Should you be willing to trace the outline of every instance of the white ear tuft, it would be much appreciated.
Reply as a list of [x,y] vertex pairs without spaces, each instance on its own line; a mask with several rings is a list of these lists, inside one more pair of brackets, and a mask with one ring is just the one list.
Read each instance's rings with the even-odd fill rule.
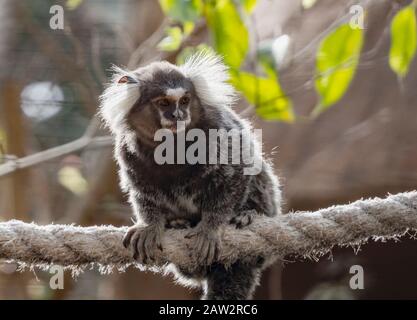
[[215,106],[232,106],[236,99],[236,93],[232,85],[228,83],[229,77],[228,72],[228,68],[222,61],[221,57],[207,50],[203,50],[187,59],[184,65],[179,67],[183,74],[192,81],[198,96],[203,104]]
[[[128,113],[140,97],[139,86],[139,82],[134,82],[136,78],[135,74],[130,71],[124,70],[118,67],[113,66],[114,73],[111,82],[100,97],[100,109],[99,113],[113,133],[117,133],[126,128],[125,120]],[[121,81],[119,80],[125,78],[130,81]]]

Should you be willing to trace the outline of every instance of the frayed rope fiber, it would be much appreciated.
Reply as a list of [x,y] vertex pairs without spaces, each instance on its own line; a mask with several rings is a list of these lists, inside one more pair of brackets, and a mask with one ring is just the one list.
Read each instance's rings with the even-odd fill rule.
[[[287,256],[310,258],[317,258],[327,253],[335,246],[357,246],[369,240],[379,240],[394,239],[417,230],[417,191],[388,196],[384,199],[377,198],[357,201],[351,204],[334,206],[314,212],[295,212],[272,218],[258,216],[248,227],[238,230],[232,225],[223,226],[220,232],[222,246],[218,260],[227,265],[239,259],[252,259],[258,256],[283,258]],[[22,266],[44,268],[53,264],[61,265],[73,270],[81,270],[96,264],[102,272],[115,269],[122,270],[129,266],[135,266],[142,269],[153,267],[138,265],[132,258],[131,252],[122,246],[122,239],[128,227],[101,226],[83,227],[71,225],[56,225],[52,224],[43,226],[12,220],[0,223],[0,258],[17,262]],[[193,240],[183,238],[187,230],[170,230],[166,231],[163,240],[163,250],[157,257],[154,270],[171,261],[185,270],[191,270],[197,266],[190,247]]]

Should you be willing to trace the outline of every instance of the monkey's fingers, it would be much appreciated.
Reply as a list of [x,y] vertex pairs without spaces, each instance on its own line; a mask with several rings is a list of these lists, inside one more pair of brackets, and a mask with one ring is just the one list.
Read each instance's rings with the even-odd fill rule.
[[157,233],[155,232],[153,232],[148,234],[146,239],[144,243],[144,247],[145,253],[147,257],[150,262],[154,262],[155,260],[155,253],[157,246]]
[[127,249],[129,246],[133,235],[136,231],[137,229],[134,227],[130,227],[132,228],[129,228],[124,237],[122,242],[124,247]]
[[131,246],[131,250],[133,254],[133,259],[136,260],[138,259],[138,255],[139,255],[137,244],[138,246],[138,242],[141,236],[140,232],[136,232],[138,231],[136,230],[131,237],[130,246]]
[[138,255],[137,257],[139,262],[143,264],[146,264],[148,259],[147,254],[145,247],[145,242],[147,237],[147,233],[146,231],[139,237],[139,241],[137,243],[137,249]]
[[200,233],[197,231],[193,231],[186,233],[184,236],[185,239],[190,239],[197,236]]
[[163,251],[162,242],[162,238],[160,234],[157,234],[156,237],[156,245],[157,249],[159,249],[162,253]]
[[219,247],[219,242],[217,239],[209,237],[202,237],[202,242],[198,242],[198,261],[200,265],[202,265],[206,266],[210,265],[217,259]]
[[232,218],[229,222],[231,224],[235,225],[236,229],[241,229],[251,224],[253,220],[253,213],[251,209],[250,211],[246,211]]
[[211,265],[217,258],[218,245],[217,241],[210,241],[209,248],[208,247],[207,257],[206,261],[207,265]]
[[205,237],[200,235],[197,241],[197,245],[198,261],[200,265],[207,265],[207,258],[210,245],[210,241]]

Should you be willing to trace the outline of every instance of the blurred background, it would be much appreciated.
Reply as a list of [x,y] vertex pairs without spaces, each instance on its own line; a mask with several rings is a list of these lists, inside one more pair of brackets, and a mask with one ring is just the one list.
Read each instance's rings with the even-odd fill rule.
[[[214,0],[208,1],[186,0],[67,0],[26,0],[18,1],[0,0],[0,220],[18,219],[41,224],[57,223],[130,225],[131,213],[125,197],[119,189],[115,163],[112,156],[112,141],[95,116],[98,106],[98,98],[108,78],[112,64],[135,68],[155,60],[183,61],[190,52],[210,47],[222,54],[234,73],[233,82],[243,95],[236,109],[263,131],[264,152],[270,155],[283,184],[284,212],[295,210],[313,210],[358,199],[417,189],[417,63],[415,59],[415,1],[373,0],[366,1],[330,0]],[[264,272],[255,297],[261,299],[417,299],[417,242],[403,238],[400,242],[372,243],[363,246],[355,252],[350,248],[338,248],[318,262],[302,261],[287,257]],[[75,280],[66,272],[64,290],[53,290],[49,287],[50,273],[40,270],[17,272],[14,264],[0,261],[0,299],[196,299],[200,293],[174,284],[169,278],[132,269],[120,274],[102,275],[93,270],[84,273]],[[365,289],[360,290],[349,289],[350,267],[357,264],[364,268]],[[352,30],[342,29],[349,24]]]

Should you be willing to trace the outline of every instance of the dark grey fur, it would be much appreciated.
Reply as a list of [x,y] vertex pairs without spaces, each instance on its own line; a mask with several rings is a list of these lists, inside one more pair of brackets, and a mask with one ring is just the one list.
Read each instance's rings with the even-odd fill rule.
[[[124,240],[125,246],[131,248],[135,258],[142,263],[152,263],[154,250],[161,250],[161,236],[165,228],[193,227],[186,236],[195,238],[195,251],[190,254],[196,255],[199,263],[195,270],[176,271],[180,280],[194,279],[205,286],[205,299],[247,299],[251,298],[265,260],[261,256],[258,261],[247,262],[239,261],[227,268],[216,262],[219,244],[217,234],[218,226],[227,223],[234,223],[237,228],[242,228],[251,222],[253,215],[262,214],[273,216],[280,212],[280,193],[278,183],[268,162],[263,159],[263,167],[260,174],[253,176],[243,174],[244,165],[188,165],[159,165],[154,162],[154,149],[158,142],[153,142],[149,133],[160,128],[159,121],[160,115],[151,102],[155,97],[163,95],[167,88],[185,87],[192,97],[188,107],[192,120],[189,128],[201,128],[208,133],[208,129],[243,129],[246,123],[227,106],[211,105],[202,105],[191,81],[184,76],[172,65],[157,63],[134,72],[139,85],[140,97],[127,116],[125,132],[116,134],[116,158],[119,164],[123,190],[127,191],[138,222],[144,222],[148,225],[145,230],[133,226],[128,232]],[[147,128],[146,132],[140,129],[145,120]]]

